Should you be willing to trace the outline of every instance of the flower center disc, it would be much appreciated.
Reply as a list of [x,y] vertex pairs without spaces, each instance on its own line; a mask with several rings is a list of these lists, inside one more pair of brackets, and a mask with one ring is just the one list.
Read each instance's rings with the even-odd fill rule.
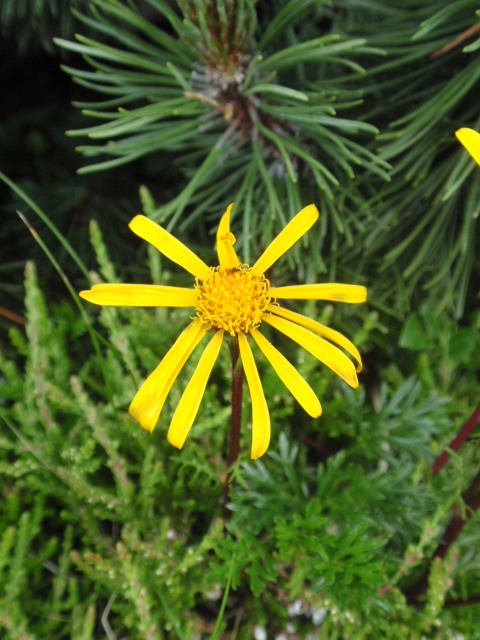
[[197,294],[196,312],[199,318],[213,330],[223,329],[233,336],[247,332],[260,324],[262,315],[271,300],[269,293],[269,281],[262,275],[255,274],[250,267],[243,265],[238,267],[230,268],[221,267],[211,268],[211,274],[209,278],[203,281],[197,280],[195,287]]

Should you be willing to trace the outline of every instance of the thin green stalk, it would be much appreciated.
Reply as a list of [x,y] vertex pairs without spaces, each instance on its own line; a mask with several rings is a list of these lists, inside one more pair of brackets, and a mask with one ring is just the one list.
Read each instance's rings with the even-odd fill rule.
[[49,218],[40,208],[23,190],[0,171],[0,179],[28,205],[47,226],[59,241],[77,265],[84,275],[89,283],[90,281],[90,276],[86,267],[81,259],[75,250],[55,225]]
[[85,311],[78,295],[71,283],[52,253],[36,231],[30,224],[22,212],[17,211],[17,213],[28,229],[37,243],[38,243],[63,281],[80,312],[90,336],[93,346],[98,357],[101,361],[102,355],[99,346],[97,336]]
[[210,640],[217,640],[221,637],[222,629],[221,627],[224,614],[230,589],[233,571],[235,556],[233,556],[231,562],[226,584],[225,589],[219,611],[213,631]]
[[172,608],[167,601],[167,600],[163,591],[158,583],[155,584],[155,589],[158,595],[164,610],[165,614],[173,628],[179,640],[188,640],[184,630],[181,626],[177,616],[173,614]]

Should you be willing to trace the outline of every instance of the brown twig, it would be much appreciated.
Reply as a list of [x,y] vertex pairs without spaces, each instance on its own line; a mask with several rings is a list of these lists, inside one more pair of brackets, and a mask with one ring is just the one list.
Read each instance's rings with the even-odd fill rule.
[[[466,507],[464,516],[458,507],[456,508],[444,535],[443,540],[437,547],[432,557],[444,558],[452,545],[456,540],[474,512],[480,508],[480,471],[473,479],[469,486],[462,495],[462,499]],[[429,570],[427,568],[419,580],[406,591],[405,595],[409,603],[413,604],[423,595],[427,588],[428,584],[428,576]]]
[[445,607],[467,606],[468,605],[478,603],[480,602],[480,594],[476,594],[476,595],[468,597],[467,599],[454,599],[445,601]]
[[467,29],[460,34],[453,40],[449,42],[437,50],[430,54],[429,59],[435,59],[447,53],[454,48],[462,43],[480,30],[480,21]]
[[[480,403],[454,439],[450,443],[448,448],[454,451],[457,451],[473,430],[480,419]],[[445,449],[436,459],[432,467],[432,474],[433,476],[437,475],[441,468],[447,463],[451,456],[451,454]]]
[[[460,514],[458,508],[455,512],[445,533],[443,542],[439,544],[433,556],[443,558],[453,543],[458,537],[474,511],[480,507],[480,496],[477,496],[466,503],[469,508],[464,517]],[[477,475],[476,480],[480,479],[480,475]]]
[[18,324],[25,325],[25,319],[21,316],[9,310],[4,307],[0,306],[0,315]]
[[327,458],[328,456],[324,447],[317,442],[311,438],[302,434],[300,434],[298,438],[303,443],[308,447],[315,451],[318,456],[323,458]]
[[[456,540],[473,513],[480,508],[480,471],[473,479],[469,486],[462,494],[462,500],[466,508],[465,513],[461,512],[459,507],[455,508],[442,540],[438,545],[433,554],[432,559],[436,557],[444,558],[452,545]],[[455,437],[437,458],[432,466],[432,476],[436,476],[450,458],[451,454],[447,449],[457,451],[466,440],[480,420],[480,403]],[[424,594],[428,586],[429,569],[427,567],[419,579],[405,593],[408,602],[413,604]]]

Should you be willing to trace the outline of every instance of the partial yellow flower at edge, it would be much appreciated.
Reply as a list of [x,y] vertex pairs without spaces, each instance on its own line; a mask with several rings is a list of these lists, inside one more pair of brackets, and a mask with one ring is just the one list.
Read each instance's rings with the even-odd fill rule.
[[457,138],[470,154],[475,161],[480,165],[480,134],[474,130],[469,128],[462,128],[457,130],[455,134]]
[[[219,266],[209,267],[184,244],[151,220],[141,215],[135,216],[129,225],[133,232],[151,244],[194,277],[191,288],[135,284],[100,284],[80,293],[81,297],[95,304],[104,305],[158,307],[192,307],[196,316],[183,331],[152,374],[146,379],[133,399],[129,409],[130,415],[151,433],[157,423],[169,392],[185,363],[207,333],[213,334],[203,352],[174,413],[168,432],[168,440],[175,447],[182,448],[194,421],[212,369],[226,335],[237,340],[241,359],[252,403],[252,436],[251,457],[257,458],[264,454],[270,443],[270,417],[249,337],[269,362],[281,380],[307,413],[314,417],[321,415],[321,405],[313,390],[292,365],[260,331],[264,322],[286,335],[312,354],[354,388],[358,386],[357,371],[361,370],[360,354],[353,344],[340,333],[300,314],[281,307],[277,299],[325,300],[352,303],[364,302],[368,294],[364,286],[332,283],[271,287],[264,273],[304,235],[317,220],[319,213],[314,205],[307,206],[294,217],[270,244],[252,267],[241,263],[234,249],[235,237],[230,230],[230,215],[234,205],[230,204],[220,221],[216,238]],[[358,362],[356,368],[343,349]]]

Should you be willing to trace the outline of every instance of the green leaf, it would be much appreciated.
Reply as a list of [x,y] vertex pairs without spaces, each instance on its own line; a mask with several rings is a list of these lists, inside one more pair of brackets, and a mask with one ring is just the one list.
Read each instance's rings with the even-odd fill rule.
[[423,350],[432,347],[431,340],[425,331],[421,320],[418,314],[414,313],[409,316],[402,328],[399,340],[399,346],[403,348],[415,350]]
[[478,340],[478,329],[474,327],[461,329],[451,337],[449,345],[449,354],[453,361],[458,362],[464,362],[471,359]]

